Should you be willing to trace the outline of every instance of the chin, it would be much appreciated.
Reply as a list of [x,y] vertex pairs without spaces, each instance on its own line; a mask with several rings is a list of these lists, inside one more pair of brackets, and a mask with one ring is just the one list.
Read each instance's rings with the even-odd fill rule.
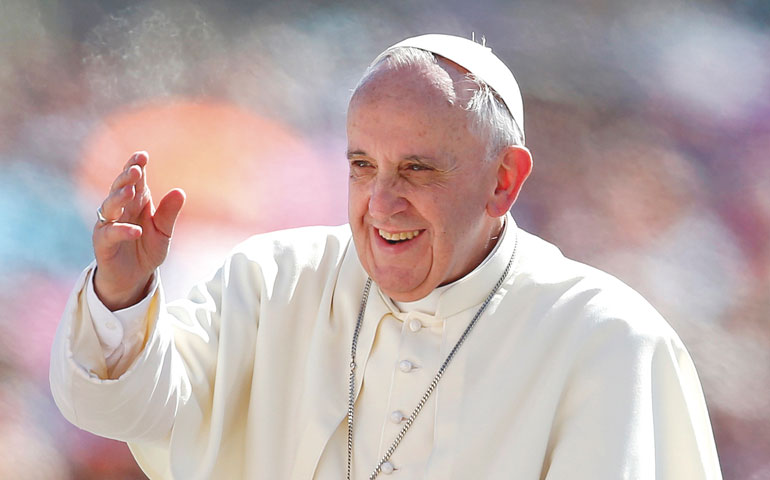
[[378,282],[373,276],[373,279],[379,287],[387,296],[396,301],[407,302],[415,301],[425,297],[434,289],[430,288],[426,288],[422,282],[414,288],[408,289],[403,288],[403,282],[391,282],[386,280],[382,282]]

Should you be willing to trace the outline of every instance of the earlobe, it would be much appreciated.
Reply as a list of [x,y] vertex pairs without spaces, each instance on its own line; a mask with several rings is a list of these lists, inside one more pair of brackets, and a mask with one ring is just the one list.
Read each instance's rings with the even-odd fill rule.
[[487,205],[487,211],[490,216],[497,217],[505,215],[514,204],[524,182],[531,172],[533,163],[531,155],[528,149],[522,146],[508,146],[500,152],[498,159],[497,184],[494,192]]

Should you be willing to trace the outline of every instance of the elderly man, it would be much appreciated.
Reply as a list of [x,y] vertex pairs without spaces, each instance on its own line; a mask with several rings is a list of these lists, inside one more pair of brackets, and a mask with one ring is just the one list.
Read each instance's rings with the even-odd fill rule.
[[523,141],[521,97],[512,74],[486,47],[457,37],[429,35],[408,39],[385,51],[371,65],[352,96],[348,111],[349,227],[312,227],[255,236],[236,248],[213,279],[194,288],[186,300],[166,303],[156,269],[163,262],[185,194],[173,189],[154,207],[146,183],[147,153],[133,155],[101,206],[93,237],[96,262],[84,272],[67,307],[52,351],[51,384],[56,402],[69,421],[97,434],[126,441],[150,478],[201,479],[319,479],[394,477],[436,479],[713,479],[721,477],[706,408],[693,364],[679,339],[652,307],[616,279],[563,257],[555,247],[519,229],[508,212],[533,165]]

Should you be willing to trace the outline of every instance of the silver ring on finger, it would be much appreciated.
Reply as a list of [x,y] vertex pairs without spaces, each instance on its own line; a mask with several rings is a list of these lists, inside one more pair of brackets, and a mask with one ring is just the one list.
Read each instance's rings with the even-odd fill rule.
[[106,223],[111,223],[113,222],[104,217],[102,210],[102,206],[99,206],[96,211],[97,217],[99,222],[103,224]]

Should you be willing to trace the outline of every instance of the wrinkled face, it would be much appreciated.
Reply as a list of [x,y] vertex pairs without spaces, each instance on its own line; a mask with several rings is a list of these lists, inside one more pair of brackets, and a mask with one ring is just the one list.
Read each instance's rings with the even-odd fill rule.
[[[474,269],[486,256],[494,245],[492,238],[498,234],[502,224],[501,218],[488,215],[486,208],[497,186],[497,166],[495,162],[484,162],[485,146],[468,130],[468,114],[457,104],[464,104],[463,99],[456,97],[452,78],[460,74],[452,66],[431,68],[407,67],[397,71],[381,66],[354,95],[349,107],[347,129],[350,172],[349,187],[349,219],[356,248],[363,267],[386,294],[397,301],[413,301],[424,297],[437,287],[460,278]],[[460,88],[457,95],[465,95]]]

